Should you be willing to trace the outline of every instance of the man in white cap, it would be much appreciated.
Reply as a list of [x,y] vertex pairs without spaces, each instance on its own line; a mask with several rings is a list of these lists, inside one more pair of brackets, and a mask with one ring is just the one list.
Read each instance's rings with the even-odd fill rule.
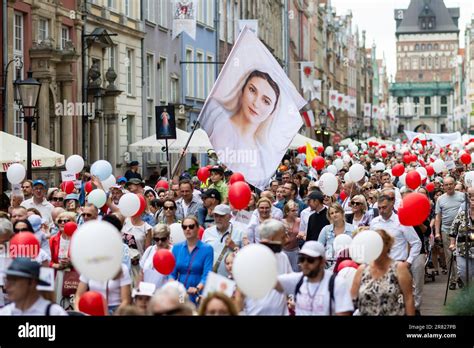
[[242,246],[242,242],[243,232],[236,226],[230,222],[231,218],[231,210],[229,206],[224,204],[220,204],[215,207],[213,211],[213,215],[216,225],[210,227],[205,230],[202,239],[203,242],[211,245],[214,251],[214,261],[213,272],[226,276],[228,275],[224,261],[227,254],[236,250]]
[[302,272],[285,274],[278,276],[278,282],[276,286],[276,290],[293,297],[296,306],[295,311],[296,315],[351,315],[354,309],[349,286],[343,278],[337,276],[330,271],[325,269],[325,248],[321,243],[314,241],[308,241],[303,246],[299,254],[299,262]]
[[140,282],[138,288],[132,290],[132,295],[133,301],[135,306],[143,311],[143,315],[146,313],[148,304],[154,294],[156,289],[156,285],[152,283]]

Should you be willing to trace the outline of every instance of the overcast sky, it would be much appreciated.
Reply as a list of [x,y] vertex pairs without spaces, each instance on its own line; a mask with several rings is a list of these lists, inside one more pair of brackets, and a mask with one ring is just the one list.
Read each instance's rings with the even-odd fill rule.
[[[331,0],[332,7],[335,7],[338,15],[346,14],[348,10],[352,11],[354,25],[358,25],[360,34],[365,28],[367,40],[365,45],[369,48],[374,40],[377,46],[377,57],[381,58],[385,55],[389,75],[395,76],[396,68],[396,43],[395,32],[396,26],[394,18],[394,9],[398,8],[407,9],[411,0]],[[474,0],[444,0],[447,7],[460,7],[460,13],[461,17],[459,22],[460,34],[460,47],[464,47],[464,31],[467,24],[471,21],[471,17],[474,12]]]

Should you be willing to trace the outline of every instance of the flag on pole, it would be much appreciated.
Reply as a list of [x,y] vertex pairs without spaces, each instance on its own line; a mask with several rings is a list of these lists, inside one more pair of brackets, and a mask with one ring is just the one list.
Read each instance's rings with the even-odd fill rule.
[[372,105],[369,103],[365,103],[364,106],[364,116],[366,117],[370,117],[371,113]]
[[301,85],[304,93],[313,91],[313,77],[314,63],[312,62],[302,62],[300,63],[301,71]]
[[173,32],[172,39],[174,40],[177,36],[183,32],[186,32],[194,41],[196,38],[196,30],[197,20],[196,16],[198,12],[197,6],[199,6],[197,0],[175,0],[173,3]]
[[335,119],[335,118],[332,112],[330,111],[332,110],[328,110],[327,113],[327,115],[334,123]]
[[337,96],[336,105],[337,109],[343,109],[343,104],[345,95],[341,93],[338,93]]
[[337,107],[337,100],[338,94],[337,90],[330,90],[329,93],[329,107]]
[[314,80],[313,82],[312,99],[316,99],[320,101],[322,100],[322,80]]
[[306,127],[310,128],[314,127],[315,123],[315,119],[314,114],[312,110],[307,110],[309,111],[303,111],[302,113],[303,119],[305,123]]
[[309,142],[306,142],[306,159],[307,165],[308,167],[312,167],[312,162],[316,155],[314,150]]

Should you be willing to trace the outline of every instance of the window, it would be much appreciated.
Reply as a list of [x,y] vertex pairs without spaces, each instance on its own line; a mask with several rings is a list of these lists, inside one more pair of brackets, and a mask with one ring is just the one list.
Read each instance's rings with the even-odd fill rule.
[[[14,53],[14,59],[19,59],[23,60],[24,56],[24,20],[23,14],[19,12],[15,12],[14,15],[13,45]],[[25,137],[24,127],[24,123],[21,117],[22,116],[21,111],[17,103],[13,103],[13,112],[14,120],[13,124],[14,128],[14,135],[21,138]],[[15,62],[15,72],[11,78],[13,82],[14,79],[15,81],[18,71],[22,79],[24,76],[24,68],[20,68]]]
[[427,116],[431,116],[431,97],[425,97],[424,100],[424,115]]
[[135,119],[134,115],[127,115],[126,119],[127,121],[127,143],[129,144],[133,144],[135,141]]
[[438,44],[434,44],[434,50],[438,50],[439,49],[439,45]]
[[447,66],[447,57],[445,56],[444,55],[441,59],[441,66],[442,68],[446,68]]
[[409,70],[410,68],[410,60],[409,58],[405,58],[404,61],[404,70]]
[[418,57],[414,57],[413,59],[412,57],[412,68],[413,70],[417,70],[419,68],[418,61]]
[[432,67],[432,57],[428,57],[428,68],[431,69]]
[[420,50],[420,46],[421,45],[417,44],[415,46],[415,51],[419,51]]
[[170,102],[175,103],[179,103],[179,81],[177,78],[173,77],[172,76],[170,83]]
[[45,19],[39,19],[38,26],[38,43],[40,43],[45,40],[49,37],[49,21]]
[[[117,68],[116,61],[117,63],[116,56],[116,46],[110,46],[108,49],[109,67],[112,67],[117,73]],[[118,79],[118,76],[117,77]]]
[[441,114],[442,116],[446,116],[448,113],[448,98],[446,96],[442,96],[441,99]]
[[205,74],[204,53],[198,51],[197,54],[197,61],[200,63],[196,65],[197,71],[197,97],[201,99],[205,99],[205,78],[204,74]]
[[214,22],[214,10],[215,12],[214,4],[214,0],[209,0],[211,1],[207,1],[207,11],[206,22],[208,26],[213,27],[214,27],[215,23]]
[[124,12],[124,13],[127,17],[131,17],[132,15],[131,0],[123,0]]
[[66,42],[70,41],[70,34],[69,36],[70,31],[69,27],[65,26],[62,26],[61,31],[61,49],[65,49],[66,45]]
[[409,51],[408,50],[408,46],[406,45],[404,45],[403,50],[405,52]]
[[201,23],[205,23],[205,3],[208,1],[199,1],[197,4],[198,8],[197,9],[197,21]]
[[167,59],[164,57],[160,57],[159,81],[160,89],[160,101],[166,103],[168,102],[168,80]]
[[398,114],[399,116],[403,115],[403,97],[399,97],[397,98],[398,110]]
[[147,54],[146,59],[146,73],[145,77],[146,81],[146,95],[147,99],[153,99],[154,95],[154,71],[153,67],[154,65],[153,63],[154,59],[153,55]]
[[24,123],[21,117],[21,111],[19,107],[15,102],[14,105],[14,135],[18,137],[23,138],[25,137],[24,127]]
[[419,111],[420,107],[419,109],[420,98],[419,97],[415,97],[413,98],[414,108],[414,113],[415,115],[419,115]]
[[421,50],[424,51],[425,49],[425,44],[422,44],[421,46]]
[[156,1],[154,0],[145,0],[145,10],[144,8],[145,15],[145,19],[149,21],[154,23],[156,21],[155,12],[155,5]]
[[[191,97],[195,96],[194,95],[194,64],[186,64],[186,96]],[[189,62],[193,61],[194,55],[193,50],[189,48],[187,49],[186,50],[186,61]]]
[[107,7],[110,9],[117,10],[116,0],[107,0]]
[[133,95],[133,74],[134,58],[134,54],[133,50],[129,49],[127,49],[127,60],[126,58],[125,64],[127,71],[127,86],[126,90],[128,95],[131,96]]
[[158,24],[163,27],[166,28],[168,27],[168,1],[162,1],[164,0],[160,1],[159,2],[159,13]]
[[431,51],[432,49],[432,44],[428,44],[428,51]]
[[208,54],[207,57],[207,63],[208,61],[207,68],[207,88],[206,95],[209,95],[212,88],[214,84],[215,80],[215,65],[210,63],[214,62],[214,56]]
[[421,64],[421,69],[424,69],[425,67],[425,58],[423,57],[421,57],[421,62],[420,66]]
[[435,58],[435,68],[439,68],[439,58],[437,55]]

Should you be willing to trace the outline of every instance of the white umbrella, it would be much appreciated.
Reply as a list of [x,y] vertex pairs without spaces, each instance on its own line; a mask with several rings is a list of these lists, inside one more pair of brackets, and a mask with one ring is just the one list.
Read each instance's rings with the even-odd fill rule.
[[[27,141],[23,139],[4,132],[0,132],[0,172],[6,172],[11,164],[16,163],[24,163],[26,167],[27,153]],[[39,168],[58,167],[64,165],[65,161],[64,155],[57,153],[34,143],[32,143],[32,168]]]
[[308,141],[312,147],[316,148],[323,145],[319,142],[315,140],[302,135],[303,134],[297,133],[295,137],[293,139],[289,147],[289,149],[293,150],[298,148],[301,146],[305,146]]

